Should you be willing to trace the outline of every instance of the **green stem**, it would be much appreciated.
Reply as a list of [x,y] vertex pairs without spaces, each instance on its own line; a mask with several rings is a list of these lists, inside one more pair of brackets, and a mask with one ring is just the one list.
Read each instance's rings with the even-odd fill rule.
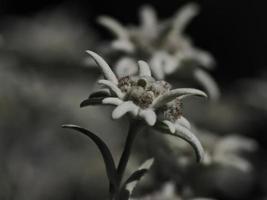
[[143,125],[141,121],[136,121],[132,123],[131,122],[129,129],[125,144],[123,152],[121,156],[117,170],[118,176],[118,182],[119,186],[121,182],[122,181],[125,170],[130,157],[131,151],[133,144],[134,140],[136,136],[141,130],[143,127]]

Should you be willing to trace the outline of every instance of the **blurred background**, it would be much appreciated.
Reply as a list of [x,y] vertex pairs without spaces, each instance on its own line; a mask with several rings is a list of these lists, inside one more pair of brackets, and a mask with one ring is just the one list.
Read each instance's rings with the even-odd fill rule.
[[[117,161],[122,149],[128,125],[126,118],[115,122],[110,119],[111,108],[92,107],[80,109],[78,104],[86,98],[95,87],[95,82],[100,74],[99,70],[88,61],[84,50],[90,49],[100,53],[108,51],[107,44],[114,37],[96,22],[96,18],[101,15],[112,16],[123,24],[139,24],[138,11],[142,5],[153,5],[160,19],[170,18],[181,6],[193,1],[89,1],[82,0],[70,1],[5,1],[0,1],[0,156],[0,200],[63,200],[103,199],[107,197],[108,185],[102,158],[93,143],[83,136],[61,128],[61,124],[72,123],[86,127],[102,137],[108,143]],[[249,199],[267,199],[267,162],[266,151],[267,139],[266,135],[267,105],[267,61],[265,53],[267,49],[267,30],[265,21],[267,17],[267,3],[263,1],[238,0],[234,1],[204,0],[195,2],[199,4],[201,9],[199,14],[187,27],[186,32],[197,46],[211,53],[216,61],[216,68],[210,71],[220,88],[221,96],[218,101],[207,102],[191,100],[184,105],[185,114],[195,126],[203,143],[211,153],[215,152],[238,155],[230,161],[221,161],[205,167],[187,160],[194,155],[182,141],[172,145],[168,138],[162,138],[149,133],[139,138],[136,144],[129,168],[130,171],[140,164],[145,158],[156,157],[157,163],[149,177],[144,180],[136,194],[138,196],[160,190],[166,182],[172,182],[181,198],[188,199],[199,196],[220,199],[240,200]],[[222,148],[216,150],[216,144],[221,144]],[[168,159],[165,155],[171,155]]]

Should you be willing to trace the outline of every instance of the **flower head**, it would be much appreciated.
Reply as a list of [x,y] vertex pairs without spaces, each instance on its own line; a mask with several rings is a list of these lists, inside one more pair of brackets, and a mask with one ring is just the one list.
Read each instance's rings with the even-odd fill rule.
[[[140,26],[124,26],[111,17],[103,16],[99,18],[99,23],[107,28],[115,35],[116,39],[112,41],[111,46],[112,51],[116,50],[121,51],[126,53],[127,57],[123,57],[119,60],[115,70],[118,75],[124,75],[129,72],[136,73],[138,68],[134,61],[138,58],[141,58],[149,61],[153,75],[156,79],[161,80],[165,78],[165,76],[172,74],[177,70],[187,66],[201,66],[209,69],[213,67],[215,62],[213,58],[209,53],[194,46],[190,38],[184,34],[184,30],[193,17],[195,17],[198,13],[199,9],[196,4],[191,3],[181,8],[173,18],[163,21],[158,20],[155,10],[149,6],[144,6],[140,11]],[[199,72],[193,74],[194,78],[202,84],[204,88],[212,94],[211,97],[218,98],[218,89],[215,83],[207,73],[203,70],[202,70],[205,76],[199,74]],[[193,69],[191,67],[186,69]]]
[[195,136],[189,131],[190,125],[186,118],[182,116],[182,112],[181,105],[184,98],[192,95],[197,96],[208,97],[205,93],[197,89],[187,88],[171,89],[171,85],[163,80],[157,80],[152,77],[149,65],[143,61],[138,61],[139,71],[138,75],[131,75],[119,78],[115,75],[105,60],[95,53],[91,51],[86,51],[95,61],[101,69],[104,77],[105,78],[98,81],[98,83],[104,88],[90,95],[89,98],[81,103],[81,107],[94,104],[112,105],[116,106],[112,113],[112,119],[118,119],[129,113],[133,117],[139,119],[143,119],[148,125],[156,128],[162,132],[175,135],[184,139],[193,145],[195,147],[199,160],[203,157],[204,152],[201,145]]

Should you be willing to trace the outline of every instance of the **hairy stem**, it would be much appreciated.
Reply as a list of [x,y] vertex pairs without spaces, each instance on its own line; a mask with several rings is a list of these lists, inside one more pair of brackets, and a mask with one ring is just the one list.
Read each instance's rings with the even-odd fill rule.
[[132,147],[134,142],[134,140],[136,136],[141,130],[143,128],[143,124],[139,121],[134,121],[136,122],[131,123],[129,129],[125,144],[123,152],[121,156],[117,170],[118,176],[118,183],[120,184],[122,180],[127,164],[128,163],[131,152]]

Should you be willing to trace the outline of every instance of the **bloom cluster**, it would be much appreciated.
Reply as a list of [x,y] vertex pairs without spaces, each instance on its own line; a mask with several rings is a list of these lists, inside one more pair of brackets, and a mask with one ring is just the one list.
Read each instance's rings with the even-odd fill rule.
[[137,73],[138,69],[136,62],[139,58],[146,60],[150,64],[153,75],[156,79],[161,80],[167,76],[173,74],[178,70],[185,68],[189,71],[193,69],[192,74],[195,80],[197,80],[208,92],[211,98],[217,99],[219,95],[219,91],[215,81],[213,79],[206,71],[201,68],[212,69],[215,64],[214,60],[210,53],[194,46],[191,40],[184,32],[186,27],[193,17],[197,15],[199,10],[198,5],[191,3],[181,8],[173,18],[163,21],[158,20],[155,10],[149,6],[144,6],[140,11],[140,26],[124,26],[113,18],[106,16],[99,17],[99,23],[111,31],[115,35],[116,39],[111,42],[110,52],[118,51],[127,54],[118,60],[114,71],[120,76],[123,76],[130,73],[133,74]]
[[143,61],[138,61],[139,71],[138,75],[131,75],[120,78],[117,78],[105,60],[97,54],[91,51],[86,51],[96,62],[102,71],[104,78],[98,81],[99,84],[103,86],[101,89],[91,94],[88,99],[84,100],[81,104],[81,107],[98,104],[116,106],[112,113],[112,119],[118,119],[127,114],[129,114],[135,118],[142,119],[150,126],[162,132],[175,135],[184,139],[194,146],[199,160],[203,159],[204,155],[203,149],[200,143],[193,133],[190,130],[190,123],[182,114],[181,104],[186,97],[195,96],[208,97],[204,92],[197,89],[185,88],[172,89],[170,84],[162,80],[157,80],[152,77],[149,65]]

